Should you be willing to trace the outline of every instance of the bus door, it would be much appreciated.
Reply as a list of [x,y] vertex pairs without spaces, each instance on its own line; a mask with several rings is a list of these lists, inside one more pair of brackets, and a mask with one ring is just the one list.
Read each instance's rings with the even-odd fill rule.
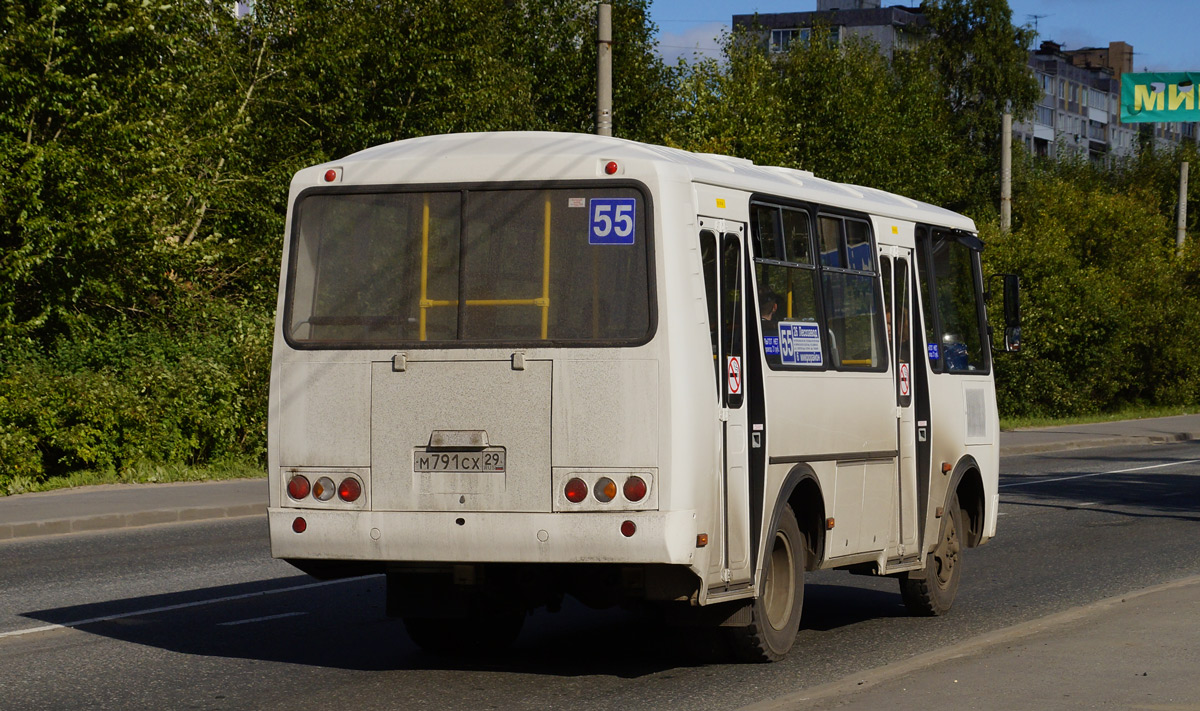
[[880,263],[888,327],[888,336],[895,383],[897,442],[897,466],[899,550],[899,558],[913,558],[919,556],[919,526],[917,500],[916,432],[913,395],[919,381],[914,374],[913,347],[916,324],[913,317],[913,296],[912,249],[882,245]]
[[747,584],[751,579],[750,548],[747,411],[745,399],[745,290],[743,281],[745,224],[712,218],[700,218],[700,241],[709,316],[711,351],[714,367],[719,416],[717,426],[721,472],[719,491],[722,540],[720,577],[727,584]]

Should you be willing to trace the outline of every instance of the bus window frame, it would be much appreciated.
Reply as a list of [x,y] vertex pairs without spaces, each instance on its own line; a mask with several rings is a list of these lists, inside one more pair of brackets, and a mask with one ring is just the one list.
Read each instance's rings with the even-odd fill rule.
[[[812,264],[808,265],[781,260],[761,258],[753,254],[752,265],[781,266],[808,269],[815,275],[816,287],[815,301],[818,314],[823,361],[820,366],[787,365],[773,363],[763,358],[769,369],[778,372],[817,372],[828,371],[858,373],[877,373],[890,372],[892,359],[884,346],[880,365],[869,367],[846,366],[833,363],[829,340],[828,308],[825,298],[822,273],[829,272],[872,277],[875,314],[873,329],[881,343],[887,344],[886,326],[883,315],[883,299],[876,238],[870,214],[857,211],[767,194],[756,193],[751,195],[748,205],[752,214],[755,206],[798,210],[807,214],[809,225],[808,241]],[[823,215],[843,220],[849,219],[863,223],[867,228],[868,244],[873,270],[867,271],[838,267],[826,267],[821,263],[818,240],[819,217]],[[759,239],[757,232],[757,221],[752,218],[749,222],[752,233],[748,239],[756,252]],[[839,247],[840,253],[848,260],[844,222]],[[758,278],[755,282],[755,311],[759,310]],[[761,341],[761,313],[758,336]]]
[[[887,351],[886,323],[883,314],[882,278],[879,266],[878,246],[870,214],[821,205],[813,216],[814,228],[819,224],[819,218],[823,216],[834,217],[842,220],[839,249],[845,263],[849,265],[848,242],[845,220],[853,220],[865,224],[868,238],[867,243],[873,269],[868,271],[853,269],[846,267],[826,267],[818,263],[819,273],[828,272],[871,277],[875,310],[872,325],[876,340],[884,345],[882,351],[881,364],[873,367],[846,366],[833,363],[833,369],[840,372],[863,373],[882,373],[891,371],[891,356]],[[822,330],[829,330],[827,305],[824,311],[825,320]],[[820,263],[819,255],[814,255],[814,261]],[[820,289],[824,298],[824,282]]]
[[[919,223],[914,232],[916,250],[913,257],[913,264],[921,270],[919,274],[915,274],[922,320],[926,330],[921,337],[929,339],[928,325],[923,322],[928,319],[933,321],[933,336],[943,333],[942,318],[937,298],[937,276],[933,266],[933,252],[934,232],[944,232],[947,240],[956,241],[970,252],[972,279],[974,283],[976,310],[983,361],[983,367],[977,370],[948,370],[942,344],[938,342],[939,352],[936,364],[928,356],[928,340],[926,340],[926,351],[923,356],[932,373],[960,376],[988,376],[992,374],[993,362],[992,346],[988,331],[989,327],[983,295],[981,254],[983,246],[977,235],[957,229],[926,223]],[[955,234],[960,234],[978,244],[978,248],[964,240],[955,240]],[[928,293],[923,293],[920,287],[923,280],[927,286]]]
[[[289,348],[298,351],[376,351],[407,350],[469,350],[555,348],[630,348],[644,346],[655,339],[659,325],[659,309],[657,288],[655,210],[652,191],[641,181],[629,178],[606,180],[498,181],[481,181],[446,183],[397,183],[358,185],[312,186],[301,190],[289,204],[288,261],[284,284],[284,307],[282,335]],[[648,317],[646,335],[635,339],[538,339],[482,341],[436,341],[405,340],[365,344],[353,341],[326,341],[313,343],[293,340],[286,325],[291,323],[300,236],[300,210],[304,200],[312,195],[375,194],[458,192],[464,202],[472,192],[512,190],[559,190],[572,188],[587,190],[602,188],[628,188],[639,192],[645,209]]]
[[[761,343],[762,336],[759,282],[754,266],[758,265],[805,269],[812,272],[815,286],[814,293],[822,352],[822,363],[818,365],[809,365],[774,363],[766,359],[764,350],[763,360],[770,370],[781,372],[822,372],[832,369],[827,332],[823,291],[821,284],[819,258],[816,251],[815,234],[816,223],[814,215],[819,206],[776,196],[753,194],[749,202],[750,215],[756,206],[776,209],[776,227],[780,229],[779,236],[782,240],[782,220],[779,209],[788,209],[805,213],[809,225],[808,238],[811,265],[777,259],[763,258],[757,255],[759,240],[757,221],[753,219],[749,220],[751,232],[747,239],[752,246],[751,272],[754,276],[756,327],[756,336]],[[776,243],[776,253],[782,245],[786,257],[786,245]],[[761,344],[758,350],[763,351]]]

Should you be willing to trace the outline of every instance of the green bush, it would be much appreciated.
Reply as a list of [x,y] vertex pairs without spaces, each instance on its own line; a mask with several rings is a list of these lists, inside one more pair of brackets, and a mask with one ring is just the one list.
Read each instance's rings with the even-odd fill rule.
[[1200,331],[1191,322],[1200,307],[1195,249],[1176,257],[1172,216],[1163,212],[1158,192],[1135,184],[1133,170],[1110,171],[1068,162],[1056,164],[1024,164],[1014,192],[1014,231],[1004,236],[993,223],[984,225],[981,231],[989,247],[983,256],[987,272],[1016,272],[1022,277],[1023,352],[997,358],[997,389],[1004,417],[1056,417],[1096,413],[1133,405],[1179,405],[1196,403],[1200,393],[1200,371],[1194,355],[1200,351]]
[[149,463],[192,465],[225,460],[263,460],[265,452],[265,423],[270,351],[271,320],[265,312],[246,309],[189,322],[195,331],[113,329],[89,338],[64,339],[49,353],[22,352],[0,368],[0,473],[0,492],[18,477],[36,482],[82,469],[118,472]]

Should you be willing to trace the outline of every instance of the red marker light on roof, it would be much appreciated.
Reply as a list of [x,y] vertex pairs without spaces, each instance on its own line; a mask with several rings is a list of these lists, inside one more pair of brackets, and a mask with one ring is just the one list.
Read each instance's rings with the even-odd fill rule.
[[618,164],[614,161],[610,161],[605,164],[604,168],[604,172],[608,175],[612,175],[616,174],[619,168]]
[[333,169],[330,169],[325,172],[324,177],[325,182],[333,182],[337,179],[338,175],[337,171]]

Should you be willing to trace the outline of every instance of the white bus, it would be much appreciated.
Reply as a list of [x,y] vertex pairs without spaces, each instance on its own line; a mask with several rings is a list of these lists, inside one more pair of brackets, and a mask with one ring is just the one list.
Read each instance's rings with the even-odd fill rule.
[[[386,144],[297,173],[291,185],[271,374],[269,431],[270,533],[274,555],[319,578],[385,573],[388,614],[401,617],[415,642],[436,651],[496,648],[514,640],[527,613],[543,605],[555,610],[566,593],[594,607],[638,601],[660,602],[678,618],[725,628],[739,657],[776,660],[790,650],[799,629],[805,570],[830,569],[896,577],[909,610],[929,615],[948,611],[960,582],[962,550],[992,538],[997,521],[998,422],[976,226],[958,214],[874,189],[837,184],[800,171],[591,135],[515,132],[432,136]],[[1016,338],[1016,286],[1005,279],[1006,335]]]

